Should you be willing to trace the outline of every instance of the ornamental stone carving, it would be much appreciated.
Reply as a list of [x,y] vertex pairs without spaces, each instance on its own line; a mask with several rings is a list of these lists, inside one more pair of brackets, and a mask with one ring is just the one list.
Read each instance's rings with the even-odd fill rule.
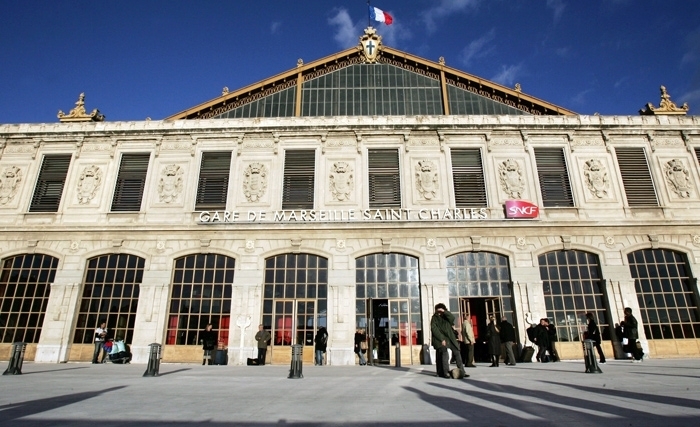
[[669,161],[665,165],[665,177],[671,188],[680,198],[689,198],[693,187],[689,171],[680,159],[674,159]]
[[424,199],[429,201],[437,198],[439,189],[439,179],[436,165],[433,161],[424,159],[418,162],[415,168],[416,187],[419,193]]
[[85,167],[79,177],[79,181],[77,185],[77,197],[80,204],[88,204],[96,195],[97,191],[98,191],[102,181],[102,173],[100,168],[95,165],[90,165],[92,166]]
[[182,179],[183,172],[181,167],[177,165],[172,164],[167,166],[162,170],[158,188],[159,198],[160,202],[167,203],[171,203],[177,200],[178,196],[181,194],[183,185],[183,177]]
[[599,159],[589,159],[584,166],[584,174],[586,178],[586,183],[589,190],[594,196],[600,199],[608,197],[609,181],[608,175],[605,167]]
[[329,188],[333,198],[336,201],[348,201],[354,188],[354,175],[352,166],[346,162],[340,161],[333,163],[331,170],[329,184]]
[[517,161],[513,159],[508,159],[499,164],[499,177],[503,191],[512,199],[520,199],[524,193],[525,185],[521,168]]
[[0,178],[0,204],[6,204],[13,199],[17,192],[19,184],[22,180],[22,170],[15,166],[11,166],[6,168],[5,168]]
[[247,201],[252,203],[257,202],[264,196],[267,186],[267,169],[264,164],[255,162],[248,165],[244,171],[243,191]]

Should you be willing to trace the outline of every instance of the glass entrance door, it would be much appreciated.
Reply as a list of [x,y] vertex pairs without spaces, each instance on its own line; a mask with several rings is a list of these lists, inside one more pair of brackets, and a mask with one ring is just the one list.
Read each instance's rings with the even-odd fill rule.
[[315,333],[316,300],[300,300],[277,300],[274,307],[272,331],[272,345],[271,354],[273,363],[289,363],[291,359],[291,345],[295,344],[304,346],[303,351],[303,359],[305,363],[313,362],[314,348],[313,338]]
[[412,363],[412,344],[415,342],[414,337],[415,333],[410,321],[409,302],[407,299],[398,299],[394,300],[389,300],[389,332],[391,348],[390,349],[390,364],[396,364],[396,354],[395,350],[396,346],[400,346],[400,351],[401,365]]
[[478,362],[489,362],[488,349],[486,339],[487,327],[490,315],[493,315],[497,323],[500,322],[502,314],[501,298],[497,297],[479,297],[475,298],[460,298],[459,302],[460,310],[460,319],[457,323],[461,332],[461,323],[466,315],[471,319],[475,338],[474,359]]

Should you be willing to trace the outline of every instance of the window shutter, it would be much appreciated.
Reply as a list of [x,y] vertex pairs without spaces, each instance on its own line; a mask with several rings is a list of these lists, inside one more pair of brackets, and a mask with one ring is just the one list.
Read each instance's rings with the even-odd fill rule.
[[150,157],[150,153],[140,153],[136,154],[123,154],[121,161],[111,209],[113,211],[140,211],[142,199]]
[[625,191],[628,204],[631,207],[640,207],[659,206],[650,172],[643,147],[617,147],[615,151]]
[[59,207],[66,178],[72,155],[70,154],[64,154],[60,155],[48,155],[44,157],[30,206],[29,212],[57,212]]
[[535,148],[535,156],[538,172],[538,177],[543,200],[544,207],[574,207],[570,183],[563,149],[559,148]]
[[398,150],[384,149],[368,150],[369,203],[369,208],[401,208],[401,203],[400,176],[399,165]]
[[231,158],[231,152],[205,152],[202,156],[197,192],[195,210],[199,211],[206,210],[224,210],[226,206]]
[[451,150],[453,185],[456,207],[487,207],[487,201],[484,176],[480,149],[455,149]]
[[315,150],[287,150],[285,154],[282,209],[314,209],[314,204],[315,161]]

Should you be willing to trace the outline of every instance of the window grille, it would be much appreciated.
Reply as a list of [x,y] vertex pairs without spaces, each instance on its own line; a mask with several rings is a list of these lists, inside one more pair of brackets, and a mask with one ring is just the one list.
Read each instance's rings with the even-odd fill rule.
[[150,157],[150,153],[140,153],[136,154],[123,154],[121,161],[111,209],[113,211],[140,211]]
[[564,154],[563,149],[559,148],[535,148],[535,155],[539,181],[544,207],[573,207],[574,205],[569,177]]
[[658,206],[658,202],[646,157],[644,148],[640,147],[617,147],[615,151],[626,196],[629,207],[641,207]]
[[60,155],[48,155],[44,157],[30,207],[29,212],[57,212],[59,207],[66,178],[72,155],[68,154]]
[[455,206],[459,208],[468,207],[487,207],[487,200],[484,176],[480,149],[453,149],[451,152],[454,194],[455,194]]
[[401,187],[399,164],[398,150],[392,149],[369,149],[368,154],[369,201],[369,208],[401,208]]
[[225,210],[226,206],[231,158],[231,152],[205,152],[202,156],[197,192],[195,210]]
[[315,150],[287,150],[285,154],[282,209],[314,209],[315,154]]

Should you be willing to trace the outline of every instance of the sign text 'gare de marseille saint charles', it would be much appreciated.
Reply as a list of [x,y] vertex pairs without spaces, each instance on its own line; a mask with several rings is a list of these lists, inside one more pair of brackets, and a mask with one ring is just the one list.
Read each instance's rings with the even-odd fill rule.
[[[202,211],[199,215],[199,224],[233,223],[284,222],[332,222],[337,221],[350,222],[373,221],[449,221],[484,220],[489,219],[487,209],[483,208],[420,209],[402,209],[326,210],[291,210],[261,211],[249,210],[245,212],[233,211]],[[538,207],[526,201],[510,200],[505,204],[506,218],[526,218],[533,219],[538,217]]]

